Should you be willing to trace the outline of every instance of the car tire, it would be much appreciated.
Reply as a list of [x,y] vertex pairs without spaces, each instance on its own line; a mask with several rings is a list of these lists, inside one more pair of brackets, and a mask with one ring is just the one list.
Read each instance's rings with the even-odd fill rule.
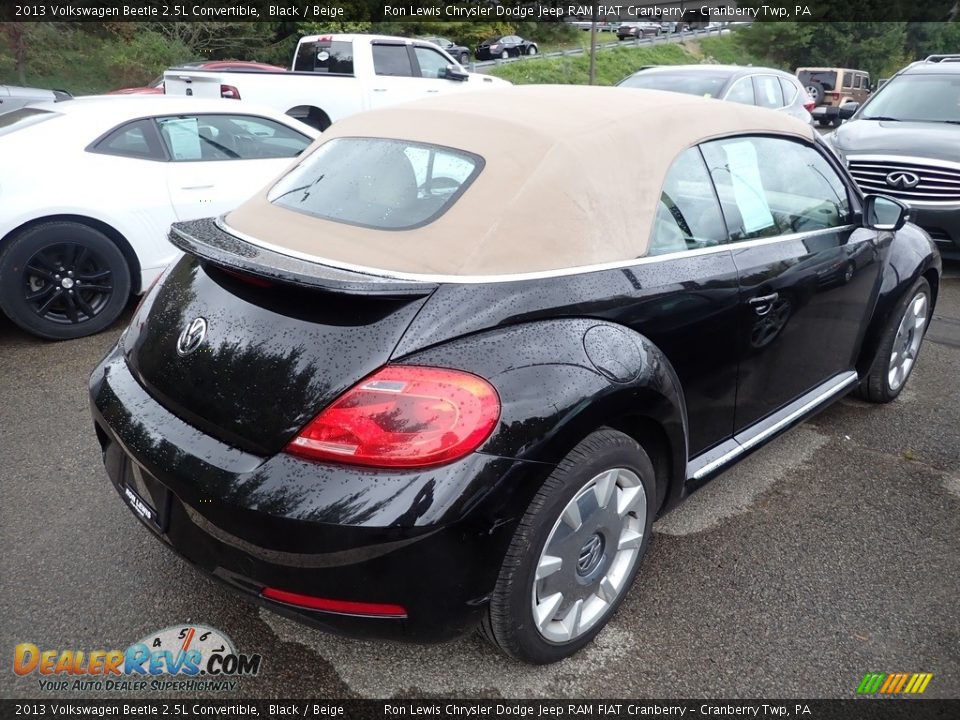
[[820,106],[825,98],[825,94],[823,86],[819,81],[810,81],[804,88],[815,106]]
[[506,49],[501,52],[500,57],[500,58],[505,60],[509,58],[509,53]]
[[649,541],[655,510],[656,487],[653,464],[641,446],[628,435],[603,427],[580,442],[555,468],[531,502],[515,531],[481,625],[481,633],[495,646],[516,659],[541,665],[565,659],[589,643],[613,616],[629,590]]
[[73,339],[100,332],[114,322],[126,306],[131,290],[130,270],[122,252],[114,242],[102,232],[81,223],[62,221],[40,223],[23,231],[10,240],[0,254],[0,307],[13,322],[26,331],[43,338],[55,340]]
[[464,52],[459,55],[459,61],[461,65],[466,65],[469,61],[470,59],[469,54]]
[[914,368],[931,315],[931,289],[926,279],[920,277],[903,296],[897,304],[882,335],[879,347],[871,368],[861,382],[856,392],[860,398],[873,403],[888,403],[895,399],[904,388]]
[[536,47],[532,45],[528,47],[527,54],[529,56],[534,56],[536,55],[538,51]]

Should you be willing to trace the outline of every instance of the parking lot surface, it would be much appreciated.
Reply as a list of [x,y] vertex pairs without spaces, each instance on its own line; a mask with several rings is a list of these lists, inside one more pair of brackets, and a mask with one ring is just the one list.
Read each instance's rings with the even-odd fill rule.
[[[223,630],[241,652],[263,655],[260,675],[241,680],[234,697],[466,696],[505,697],[850,697],[865,672],[932,672],[928,697],[960,697],[960,316],[960,266],[947,268],[935,317],[911,381],[900,398],[890,406],[871,406],[848,397],[755,454],[660,520],[635,585],[615,619],[592,646],[571,659],[549,667],[528,667],[504,659],[474,635],[446,645],[422,646],[352,641],[326,635],[258,608],[215,584],[167,551],[139,525],[106,480],[90,418],[86,386],[87,374],[120,333],[121,324],[101,335],[63,344],[29,338],[0,315],[0,651],[8,658],[0,669],[0,697],[79,696],[39,690],[37,674],[18,678],[9,665],[15,644],[29,642],[43,649],[122,649],[157,629],[194,622]],[[93,693],[79,697],[146,697],[160,694]]]

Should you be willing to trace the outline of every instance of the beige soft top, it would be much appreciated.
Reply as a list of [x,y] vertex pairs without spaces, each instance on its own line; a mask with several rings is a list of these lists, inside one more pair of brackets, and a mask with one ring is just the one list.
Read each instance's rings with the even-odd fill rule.
[[522,86],[478,92],[455,93],[351,116],[332,125],[307,152],[336,137],[378,137],[430,143],[469,151],[485,158],[485,167],[458,200],[433,223],[411,230],[377,230],[321,219],[269,203],[266,188],[225,217],[226,227],[277,251],[342,267],[397,277],[514,275],[622,262],[645,255],[664,178],[674,159],[685,149],[709,138],[744,132],[776,133],[813,140],[813,128],[781,113],[745,105],[661,91],[575,86]]

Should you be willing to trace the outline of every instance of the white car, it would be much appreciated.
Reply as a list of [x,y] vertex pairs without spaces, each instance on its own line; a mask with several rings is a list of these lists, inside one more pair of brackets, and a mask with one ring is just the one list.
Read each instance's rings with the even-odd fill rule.
[[158,96],[105,96],[76,99],[65,103],[39,103],[0,115],[0,294],[0,308],[18,326],[43,338],[66,339],[92,334],[106,328],[120,315],[131,294],[142,293],[179,253],[166,239],[171,222],[218,215],[235,207],[277,175],[319,135],[316,130],[282,113],[236,101]]

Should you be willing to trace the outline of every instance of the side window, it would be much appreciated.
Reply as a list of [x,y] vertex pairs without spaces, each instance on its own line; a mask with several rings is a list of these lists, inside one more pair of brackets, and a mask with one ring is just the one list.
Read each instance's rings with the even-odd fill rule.
[[696,147],[685,151],[677,158],[666,176],[653,226],[648,254],[655,255],[711,246],[726,242],[727,232],[718,202],[700,152]]
[[790,106],[794,101],[799,91],[796,85],[793,84],[790,80],[780,77],[782,78],[778,78],[781,86],[785,105]]
[[843,77],[842,84],[842,88],[847,89],[853,89],[854,73],[847,71],[842,72]]
[[161,137],[173,161],[216,161],[246,159],[261,159],[294,157],[310,144],[311,139],[268,118],[243,115],[200,115],[157,118]]
[[143,119],[117,127],[94,146],[93,151],[100,153],[141,159],[166,160],[163,150],[156,138],[155,132],[150,119]]
[[[241,159],[260,159],[291,158],[297,156],[311,143],[312,139],[274,120],[257,116],[209,116],[201,119],[208,120],[210,135],[215,135],[215,140],[224,140]],[[201,124],[201,138],[206,139],[203,126]]]
[[352,75],[354,71],[353,56],[353,41],[334,41],[321,39],[317,42],[303,42],[298,48],[293,68],[297,71]]
[[750,105],[755,105],[755,98],[752,81],[750,77],[746,77],[736,81],[727,94],[725,100]]
[[784,107],[784,101],[783,96],[777,77],[770,75],[758,75],[754,77],[754,82],[756,97],[756,104],[762,107],[774,109]]
[[433,79],[445,77],[446,71],[446,67],[452,63],[449,60],[439,53],[432,49],[424,47],[415,47],[415,53],[420,72],[420,77]]
[[840,177],[817,150],[798,141],[767,137],[739,137],[705,143],[702,147],[734,241],[813,231],[846,225],[851,219],[850,205],[846,187]]
[[406,45],[374,44],[372,47],[375,72],[378,75],[408,77],[413,76],[412,66]]

